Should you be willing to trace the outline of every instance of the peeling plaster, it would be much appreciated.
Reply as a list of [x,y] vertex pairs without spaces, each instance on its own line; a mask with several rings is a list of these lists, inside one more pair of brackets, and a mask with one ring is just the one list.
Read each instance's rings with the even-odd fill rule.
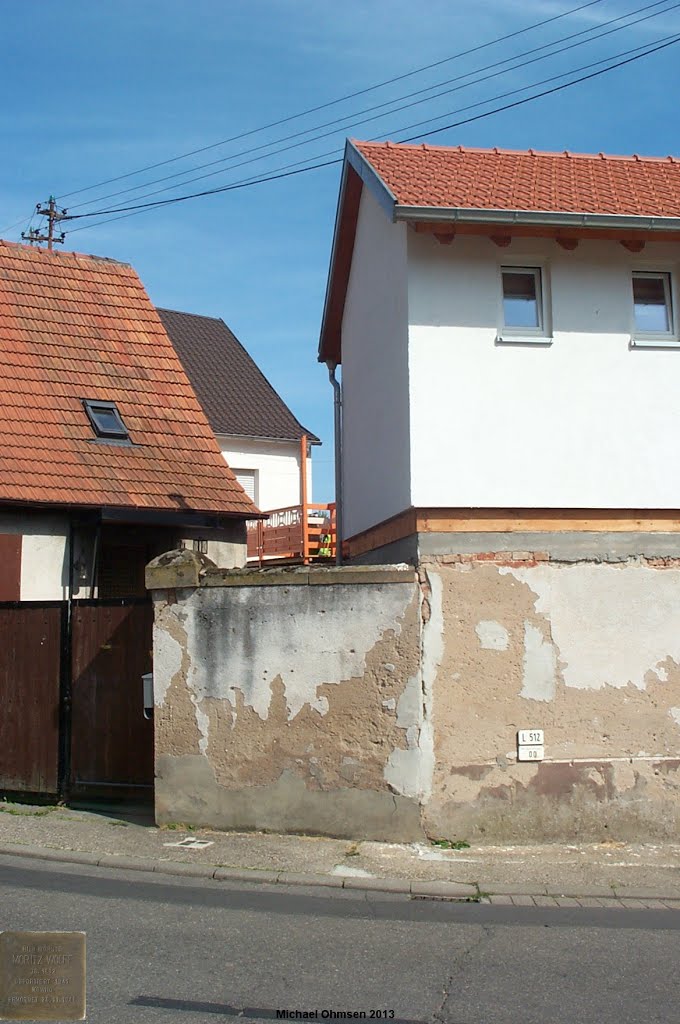
[[556,655],[553,645],[545,639],[540,629],[525,620],[524,628],[523,685],[519,695],[527,699],[549,702],[554,699],[556,690]]
[[670,707],[669,710],[669,714],[678,725],[680,725],[680,707]]
[[565,686],[583,689],[600,689],[605,686],[625,687],[629,682],[642,691],[646,688],[645,675],[651,672],[664,681],[665,670],[660,665],[670,657],[680,664],[680,571],[668,569],[661,571],[643,566],[616,566],[600,564],[581,564],[572,566],[540,565],[529,567],[500,567],[500,574],[510,574],[528,586],[536,596],[536,611],[548,617],[552,638],[559,651]]
[[153,633],[154,664],[153,670],[154,703],[156,707],[162,707],[165,701],[168,690],[174,677],[181,671],[183,656],[182,646],[168,631],[154,622]]
[[330,707],[328,697],[321,695],[316,698],[316,700],[311,702],[310,706],[322,716],[325,716],[328,712]]
[[[193,667],[191,686],[198,702],[207,697],[227,700],[236,707],[236,690],[241,690],[246,705],[252,707],[262,720],[267,720],[272,696],[271,683],[279,675],[283,682],[289,721],[293,719],[307,703],[324,715],[323,702],[318,704],[317,689],[321,684],[337,684],[364,675],[367,655],[389,629],[400,635],[402,619],[413,597],[412,586],[385,585],[376,592],[376,588],[353,588],[352,601],[348,602],[343,587],[311,588],[304,614],[287,600],[287,588],[280,587],[281,603],[277,606],[272,600],[272,588],[231,588],[222,595],[213,590],[197,591],[185,606],[188,650],[202,651],[202,657]],[[229,676],[224,671],[220,666],[228,666]],[[220,612],[220,598],[225,610]]]
[[208,715],[202,710],[196,698],[192,694],[192,703],[194,704],[196,713],[196,722],[201,734],[199,741],[199,749],[202,754],[206,754],[208,749],[210,720]]
[[431,796],[435,763],[433,726],[432,722],[433,700],[433,685],[444,651],[443,587],[441,577],[428,570],[429,596],[429,618],[424,622],[422,634],[421,679],[414,677],[409,680],[397,703],[397,724],[406,729],[407,749],[394,749],[385,768],[385,779],[394,791],[403,796],[425,801]]
[[480,644],[483,649],[496,650],[507,650],[509,645],[509,633],[501,624],[492,620],[481,620],[474,629],[480,641]]

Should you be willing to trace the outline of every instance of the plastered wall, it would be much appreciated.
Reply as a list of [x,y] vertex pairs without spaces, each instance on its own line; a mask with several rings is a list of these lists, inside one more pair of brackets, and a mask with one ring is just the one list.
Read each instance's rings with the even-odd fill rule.
[[[155,602],[154,675],[156,738],[156,811],[158,821],[405,841],[426,837],[477,842],[677,838],[680,834],[680,566],[678,559],[633,559],[616,563],[551,561],[546,553],[520,551],[449,555],[414,569],[391,567],[220,571],[189,551],[161,556],[146,571]],[[520,729],[543,729],[546,759],[539,763],[519,763],[515,736]]]
[[[672,348],[637,348],[631,345],[633,326],[632,271],[649,270],[676,273],[680,248],[676,243],[649,243],[640,254],[632,254],[616,241],[583,241],[571,252],[549,239],[515,238],[507,248],[499,248],[488,238],[459,237],[449,246],[412,231],[408,233],[408,354],[410,458],[410,504],[419,507],[676,509],[680,504],[679,478],[667,469],[674,464],[678,417],[676,397],[680,373],[680,351]],[[497,343],[502,329],[500,266],[526,266],[542,268],[550,345]]]
[[68,516],[50,513],[35,513],[30,510],[0,512],[0,533],[19,533],[23,535],[21,565],[20,601],[32,601],[62,600],[68,593],[68,555],[69,529]]
[[367,188],[362,193],[353,258],[342,324],[343,446],[342,468],[343,482],[344,535],[352,536],[400,512],[410,504],[407,252],[407,230],[405,224],[392,224]]
[[147,571],[147,584],[154,588],[155,612],[154,667],[157,820],[240,829],[266,829],[391,839],[421,837],[420,804],[429,776],[420,766],[428,763],[427,740],[423,726],[423,700],[420,668],[421,592],[412,570],[319,569],[312,574],[305,571],[224,572],[210,569],[189,588],[191,555],[187,552],[156,561]]
[[[285,441],[241,438],[227,435],[218,435],[217,439],[225,460],[234,471],[245,470],[254,470],[256,474],[255,483],[255,502],[261,510],[266,511],[300,504],[300,443],[296,441]],[[307,499],[312,502],[312,454],[306,460],[307,476]]]
[[[426,572],[441,583],[443,652],[433,688],[435,766],[431,796],[423,811],[426,831],[454,838],[504,840],[678,836],[680,827],[680,565],[653,566],[632,561],[620,565],[548,563],[518,552],[518,558],[461,556],[455,564],[429,564]],[[545,759],[541,764],[517,762],[516,730],[534,728],[545,730]]]

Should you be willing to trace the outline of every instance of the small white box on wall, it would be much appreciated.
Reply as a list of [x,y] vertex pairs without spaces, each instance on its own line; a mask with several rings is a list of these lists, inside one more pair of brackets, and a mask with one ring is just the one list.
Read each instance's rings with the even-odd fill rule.
[[544,745],[544,731],[540,729],[524,729],[517,732],[517,742],[518,746],[535,745]]
[[522,745],[518,747],[518,761],[542,761],[544,758],[544,746],[540,745]]

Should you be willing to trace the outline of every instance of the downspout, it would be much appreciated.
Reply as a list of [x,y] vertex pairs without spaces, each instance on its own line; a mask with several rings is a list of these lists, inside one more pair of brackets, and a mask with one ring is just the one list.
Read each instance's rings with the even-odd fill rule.
[[343,512],[342,459],[343,448],[342,443],[342,391],[341,384],[336,377],[337,364],[329,359],[326,363],[328,370],[330,382],[334,390],[334,450],[335,472],[336,533],[336,555],[335,560],[337,565],[342,565]]

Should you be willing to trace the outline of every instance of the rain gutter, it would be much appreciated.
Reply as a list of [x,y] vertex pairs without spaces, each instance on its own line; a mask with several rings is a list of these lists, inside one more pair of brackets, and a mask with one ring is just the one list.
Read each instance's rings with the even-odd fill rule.
[[393,211],[393,221],[417,221],[425,223],[466,223],[497,225],[549,226],[558,228],[575,228],[596,230],[680,232],[680,217],[652,217],[581,213],[460,208],[406,206],[395,204]]

